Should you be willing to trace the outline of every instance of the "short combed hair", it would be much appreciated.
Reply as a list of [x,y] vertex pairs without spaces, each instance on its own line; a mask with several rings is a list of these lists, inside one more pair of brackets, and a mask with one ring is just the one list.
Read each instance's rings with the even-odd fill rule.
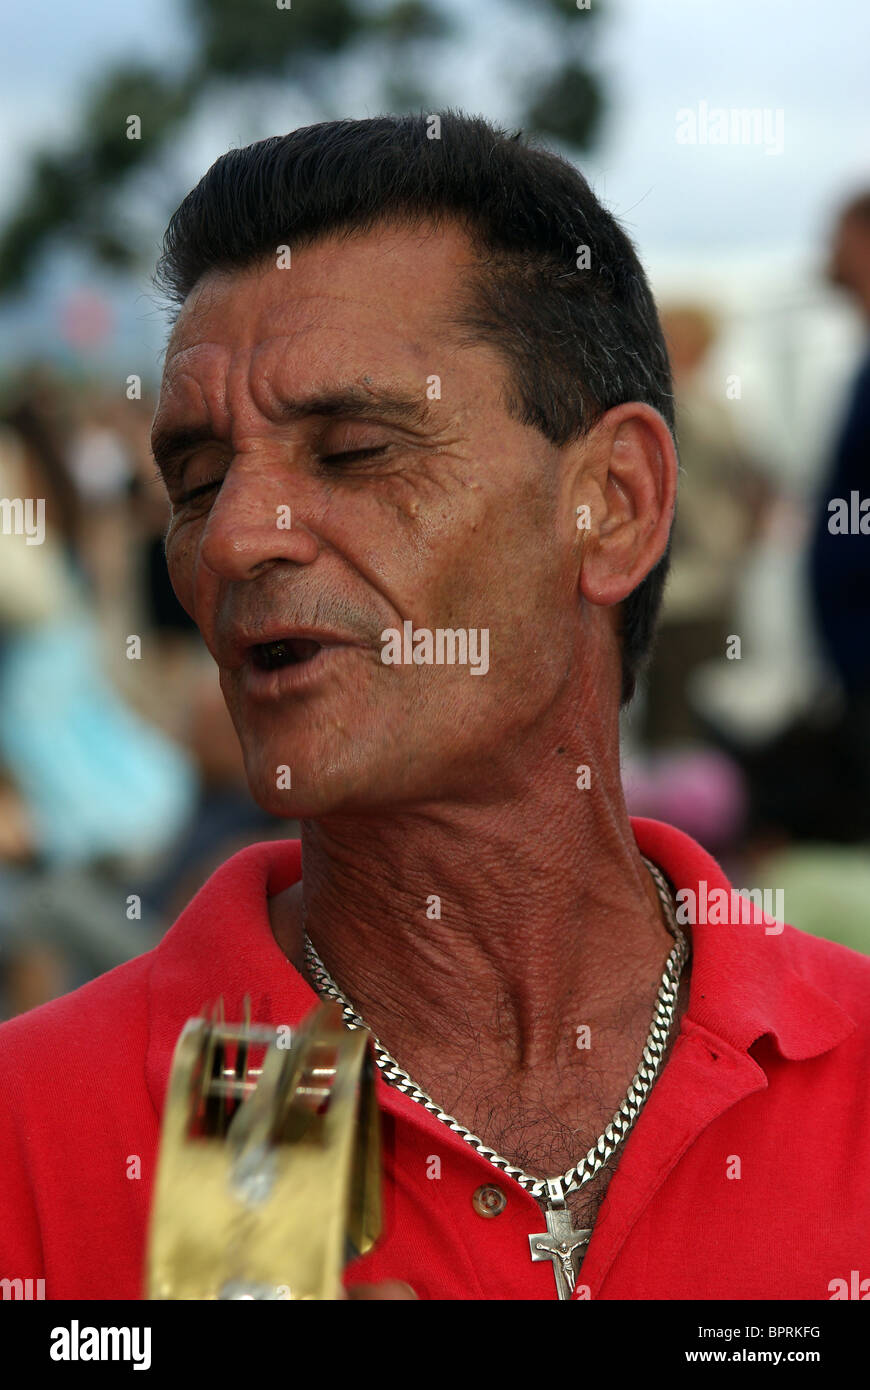
[[[501,352],[509,371],[507,407],[513,417],[539,430],[557,447],[584,436],[608,409],[637,399],[655,408],[674,432],[673,392],[668,356],[651,290],[630,238],[594,195],[583,175],[563,158],[481,118],[450,110],[436,113],[441,127],[424,114],[324,122],[229,151],[216,161],[175,212],[167,229],[155,281],[180,306],[207,271],[242,269],[274,255],[281,244],[297,248],[331,234],[366,233],[387,222],[460,224],[469,236],[477,259],[460,324]],[[622,704],[632,699],[639,674],[650,653],[669,563],[670,540],[662,558],[621,606]]]

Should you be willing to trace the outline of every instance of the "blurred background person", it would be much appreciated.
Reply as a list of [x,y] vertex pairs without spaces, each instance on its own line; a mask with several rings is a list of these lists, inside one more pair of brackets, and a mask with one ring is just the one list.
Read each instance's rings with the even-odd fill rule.
[[865,337],[870,316],[870,194],[851,200],[836,219],[828,265],[829,280],[847,291],[861,319],[864,336],[859,363],[846,390],[839,423],[812,497],[806,561],[811,614],[822,659],[816,688],[805,712],[765,746],[748,751],[745,761],[753,786],[754,827],[760,836],[790,841],[860,846],[862,855],[870,842],[870,345]]
[[858,365],[847,388],[837,429],[813,499],[807,564],[810,610],[824,665],[810,708],[767,745],[750,753],[745,763],[752,787],[747,857],[762,881],[779,886],[798,907],[801,927],[861,950],[870,950],[870,341],[866,338],[870,315],[870,192],[850,199],[835,218],[827,269],[829,281],[846,292],[861,321],[863,332]]
[[141,876],[174,839],[189,816],[195,791],[195,773],[188,757],[128,708],[104,674],[97,609],[78,547],[82,503],[37,395],[24,395],[6,410],[0,445],[0,484],[5,498],[31,501],[45,509],[42,539],[6,532],[0,539],[0,759],[7,782],[6,821],[23,820],[28,832],[6,849],[7,869],[0,881],[0,913],[7,960],[19,959],[7,982],[11,1012],[22,1005],[15,979],[35,977],[24,965],[37,952],[55,989],[61,981],[65,989],[147,948],[156,938],[139,910],[132,914],[122,889],[129,875]]
[[725,398],[713,395],[701,372],[718,332],[714,313],[700,304],[664,305],[661,316],[673,372],[675,395],[676,434],[680,461],[678,500],[671,544],[671,566],[654,654],[646,679],[642,733],[647,744],[655,748],[691,743],[706,733],[691,699],[691,675],[701,664],[725,656],[727,637],[735,631],[738,582],[749,550],[761,533],[770,490],[757,460],[751,458],[734,428],[733,412]]
[[660,312],[674,380],[676,435],[680,465],[677,505],[671,540],[671,566],[652,658],[643,679],[638,712],[627,721],[630,733],[624,776],[630,810],[678,825],[739,871],[739,850],[748,808],[748,788],[740,764],[718,732],[715,710],[705,705],[703,676],[725,666],[728,640],[739,631],[739,589],[749,557],[764,531],[773,485],[735,427],[734,407],[718,382],[716,391],[705,369],[719,333],[716,311],[702,303],[674,302],[665,304]]
[[101,389],[77,392],[72,403],[62,385],[42,370],[26,374],[7,401],[0,429],[0,491],[6,499],[44,503],[44,534],[39,544],[11,532],[0,537],[0,990],[0,1013],[12,1015],[67,990],[154,945],[215,865],[246,843],[288,831],[256,806],[248,792],[240,749],[207,651],[171,591],[161,558],[169,510],[146,446],[153,404],[115,416]]
[[[867,801],[870,805],[870,337],[865,336],[863,353],[848,395],[843,421],[819,495],[811,553],[811,578],[814,616],[825,653],[838,680],[843,700],[841,738],[853,746]],[[870,334],[870,190],[850,201],[836,221],[829,269],[830,281],[847,292]]]

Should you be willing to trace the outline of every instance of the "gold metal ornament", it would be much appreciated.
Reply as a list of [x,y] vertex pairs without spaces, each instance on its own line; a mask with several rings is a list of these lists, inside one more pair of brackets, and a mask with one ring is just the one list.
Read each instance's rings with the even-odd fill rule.
[[347,1030],[335,1002],[320,1004],[298,1029],[252,1025],[247,998],[243,1024],[224,1023],[222,1002],[211,1018],[189,1019],[176,1045],[166,1100],[150,1224],[146,1277],[148,1299],[336,1299],[345,1263],[370,1250],[380,1235],[382,1221],[380,1117],[375,1094],[375,1062],[371,1034],[365,1029]]

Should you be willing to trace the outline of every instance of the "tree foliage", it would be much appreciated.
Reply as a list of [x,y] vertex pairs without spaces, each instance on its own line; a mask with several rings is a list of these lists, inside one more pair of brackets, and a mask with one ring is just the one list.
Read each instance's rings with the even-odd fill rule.
[[[457,22],[438,0],[396,0],[378,6],[374,0],[293,0],[281,9],[282,0],[183,0],[194,37],[194,55],[186,70],[174,75],[142,63],[127,63],[110,70],[83,102],[75,131],[65,150],[44,150],[33,157],[24,194],[0,233],[0,296],[21,289],[51,239],[62,234],[107,266],[131,269],[153,254],[153,247],[141,245],[119,212],[119,198],[129,177],[162,161],[198,105],[222,84],[277,80],[298,85],[309,95],[324,64],[356,53],[375,67],[386,110],[434,109],[447,104],[432,87],[425,58],[433,45],[458,41]],[[579,10],[574,0],[544,0],[530,12],[519,0],[490,0],[494,25],[509,8],[548,32],[552,57],[548,70],[523,85],[519,124],[578,150],[588,148],[597,132],[603,109],[601,82],[586,52],[589,22],[599,9]],[[130,114],[139,117],[139,127],[131,133]]]

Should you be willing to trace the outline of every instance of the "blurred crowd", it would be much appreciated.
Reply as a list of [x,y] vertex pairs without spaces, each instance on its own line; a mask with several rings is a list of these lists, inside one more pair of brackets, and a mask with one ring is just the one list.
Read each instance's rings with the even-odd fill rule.
[[[237,741],[220,693],[215,665],[169,584],[163,548],[169,509],[148,448],[154,399],[130,399],[95,382],[72,380],[39,363],[6,382],[0,398],[0,492],[3,532],[0,536],[0,1017],[12,1016],[72,988],[153,946],[215,866],[238,848],[255,840],[296,833],[296,827],[263,814],[249,796]],[[45,502],[41,522],[32,499]]]
[[[625,780],[629,809],[683,827],[722,861],[737,887],[782,889],[788,922],[870,953],[870,337],[865,341],[826,457],[819,458],[814,493],[800,497],[776,484],[775,475],[736,433],[726,390],[711,391],[702,369],[717,335],[716,319],[703,304],[665,305],[662,317],[674,374],[681,473],[673,540],[673,563],[656,650],[637,711],[626,720]],[[768,653],[742,649],[747,606],[764,600],[744,585],[758,550],[767,545],[775,556],[793,551],[818,660],[806,689],[781,659],[783,647]],[[870,332],[870,193],[854,198],[837,216],[830,245],[827,278],[847,295]]]
[[[298,834],[298,826],[268,817],[253,803],[213,662],[170,587],[162,546],[169,512],[147,443],[155,403],[38,364],[25,367],[0,389],[0,1018],[33,1007],[152,947],[218,863],[248,842]],[[870,952],[870,345],[859,365],[828,458],[819,459],[817,494],[801,499],[802,524],[785,527],[801,557],[822,662],[808,696],[771,719],[770,681],[758,680],[740,645],[739,586],[753,555],[796,509],[770,471],[737,434],[725,392],[711,390],[703,369],[718,332],[716,317],[704,303],[663,305],[663,321],[674,371],[681,473],[672,566],[656,651],[639,696],[624,720],[624,777],[629,810],[680,825],[719,858],[737,886],[783,889],[787,921]],[[830,279],[847,291],[870,327],[870,195],[854,200],[838,219],[830,260]],[[852,527],[832,527],[831,501],[843,498]],[[22,507],[20,499],[44,499],[44,518]]]

